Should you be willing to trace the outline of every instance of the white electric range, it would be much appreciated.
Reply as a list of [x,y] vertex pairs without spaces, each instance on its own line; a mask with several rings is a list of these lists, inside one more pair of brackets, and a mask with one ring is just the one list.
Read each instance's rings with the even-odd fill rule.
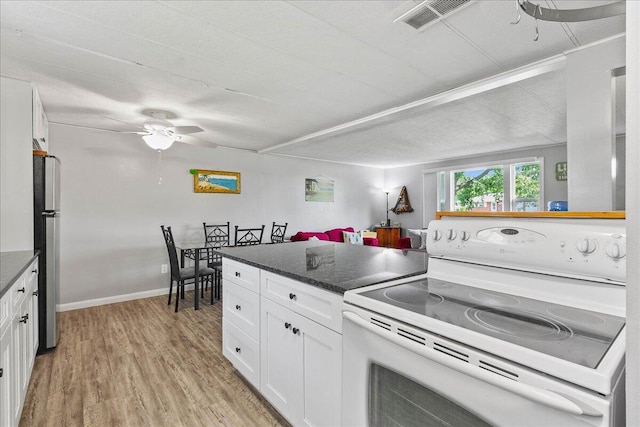
[[421,277],[381,284],[346,292],[343,309],[343,425],[449,425],[562,426],[585,425],[603,426],[624,425],[625,282],[626,268],[624,220],[557,219],[453,218],[430,222],[427,249],[430,255],[428,273]]

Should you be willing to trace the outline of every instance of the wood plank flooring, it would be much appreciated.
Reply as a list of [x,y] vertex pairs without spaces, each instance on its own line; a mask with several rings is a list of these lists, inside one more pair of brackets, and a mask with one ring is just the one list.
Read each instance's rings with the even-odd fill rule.
[[19,427],[43,426],[290,426],[267,401],[258,395],[222,355],[221,301],[210,305],[206,295],[197,312],[193,308],[192,292],[188,292],[177,313],[173,312],[174,305],[167,306],[166,296],[162,296],[59,313],[60,340],[57,349],[51,354],[37,355]]

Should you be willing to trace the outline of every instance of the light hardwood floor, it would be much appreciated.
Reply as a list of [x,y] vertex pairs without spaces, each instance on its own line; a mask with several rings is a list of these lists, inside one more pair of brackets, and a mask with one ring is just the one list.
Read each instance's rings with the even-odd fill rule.
[[167,306],[166,296],[156,297],[59,313],[60,340],[57,349],[53,353],[37,356],[19,427],[36,426],[252,426],[288,426],[287,422],[241,378],[222,354],[221,302],[210,305],[206,295],[198,311],[193,310],[192,291],[181,303],[179,313],[173,313],[173,305]]

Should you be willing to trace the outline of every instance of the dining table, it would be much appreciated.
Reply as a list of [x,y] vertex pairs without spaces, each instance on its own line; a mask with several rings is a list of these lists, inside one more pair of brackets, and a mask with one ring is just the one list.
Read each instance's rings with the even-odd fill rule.
[[[209,253],[215,249],[204,239],[193,238],[181,241],[176,241],[176,248],[180,250],[180,267],[185,268],[185,259],[190,259],[194,261],[194,309],[198,311],[200,298],[199,285],[199,279],[200,261],[204,260],[208,260],[211,254]],[[201,254],[206,251],[207,255],[207,258],[201,258]]]

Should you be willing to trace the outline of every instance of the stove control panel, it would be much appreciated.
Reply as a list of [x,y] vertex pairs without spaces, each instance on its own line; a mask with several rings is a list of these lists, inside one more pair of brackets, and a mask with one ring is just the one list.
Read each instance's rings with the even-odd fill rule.
[[449,218],[430,222],[428,229],[427,250],[430,255],[453,259],[528,271],[543,272],[608,282],[624,283],[626,279],[626,229],[624,220],[537,219],[471,218]]

